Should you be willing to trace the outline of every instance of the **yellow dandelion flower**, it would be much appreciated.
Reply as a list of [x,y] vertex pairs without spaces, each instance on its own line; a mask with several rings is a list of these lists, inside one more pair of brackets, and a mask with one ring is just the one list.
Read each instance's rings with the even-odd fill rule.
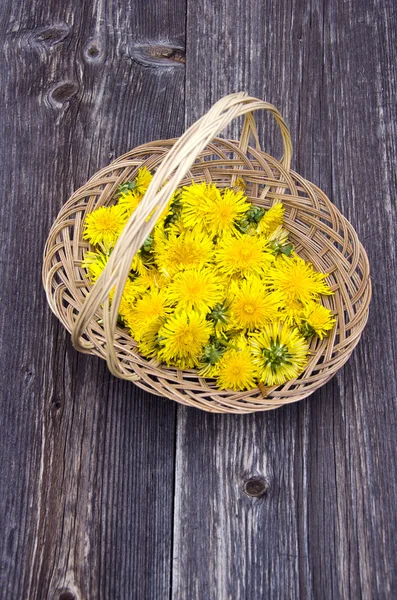
[[[208,314],[207,318],[213,323],[215,336],[219,337],[223,337],[224,332],[231,328],[231,322],[230,303],[225,300],[221,303],[217,303]],[[222,281],[218,277],[218,282],[223,289],[225,294],[227,293],[226,288]],[[207,271],[211,272],[210,270]]]
[[140,275],[139,279],[142,285],[146,288],[156,288],[160,289],[165,287],[169,283],[170,279],[164,274],[159,272],[155,267],[153,267],[144,270],[146,271]]
[[87,240],[93,245],[101,246],[105,251],[109,251],[115,244],[127,220],[128,216],[124,208],[117,205],[106,207],[101,207],[95,210],[86,216],[83,239]]
[[276,256],[283,254],[287,256],[291,256],[293,252],[293,244],[289,242],[289,233],[282,226],[278,226],[275,230],[265,235],[271,250]]
[[297,326],[299,327],[302,321],[302,314],[304,307],[300,301],[293,299],[286,299],[284,295],[283,306],[283,310],[280,318],[290,326]]
[[[124,296],[122,296],[118,310],[119,315],[121,318],[123,322],[124,325],[125,323],[125,319],[128,314],[130,310],[130,305],[126,300]],[[110,299],[112,300],[114,296],[114,287],[111,291],[110,295]]]
[[153,177],[150,171],[145,167],[141,167],[143,168],[139,168],[137,175],[135,179],[135,188],[136,192],[142,195],[146,192],[151,182]]
[[281,202],[275,204],[268,210],[266,212],[259,222],[257,229],[258,233],[263,233],[268,234],[272,232],[278,228],[283,223],[283,219],[285,210]]
[[209,378],[215,378],[218,376],[219,372],[219,365],[218,363],[213,365],[208,362],[206,363],[200,362],[198,365],[198,374],[200,377]]
[[180,270],[195,268],[199,268],[206,265],[213,259],[214,247],[211,238],[200,232],[189,231],[179,236],[172,232],[170,232],[168,237],[159,231],[155,235],[155,259],[159,269],[163,273],[168,274],[172,276]]
[[216,342],[214,343],[210,343],[205,346],[198,366],[199,370],[199,375],[203,377],[213,378],[217,376],[219,372],[219,368],[220,360],[226,349],[225,346]]
[[164,323],[164,319],[157,319],[159,320],[152,321],[145,325],[142,329],[141,337],[138,343],[138,349],[141,355],[147,358],[151,358],[156,357],[159,351],[158,334],[157,336],[159,330]]
[[121,207],[126,211],[128,215],[131,215],[137,208],[142,197],[141,193],[140,195],[135,189],[133,190],[127,190],[121,193],[119,197],[118,204]]
[[316,302],[310,302],[304,309],[302,315],[302,332],[304,335],[309,337],[315,334],[321,339],[323,339],[335,325],[336,320],[331,310]]
[[[155,225],[159,228],[164,226],[164,222],[169,213],[169,205],[166,206],[166,207],[158,218]],[[157,211],[159,207],[155,207],[149,214],[145,219],[147,223]]]
[[172,282],[167,289],[167,297],[170,303],[176,304],[178,309],[183,309],[188,310],[195,309],[201,312],[205,313],[223,299],[223,289],[214,278],[211,272],[203,270],[186,270],[177,274]]
[[150,324],[166,316],[172,311],[166,297],[164,290],[157,289],[153,289],[142,295],[124,316],[125,325],[131,330],[135,339],[139,341],[142,337]]
[[[164,227],[165,222],[167,218],[167,217],[171,216],[172,212],[172,200],[170,200],[161,214],[157,221],[155,226],[160,227]],[[157,208],[155,208],[154,212],[156,212]]]
[[258,370],[260,379],[267,386],[280,385],[289,380],[296,378],[303,370],[307,363],[308,345],[297,329],[291,328],[284,323],[275,322],[264,327],[262,331],[251,335],[250,342],[252,349],[253,361]]
[[177,219],[168,225],[167,231],[168,235],[170,235],[179,236],[189,232],[190,230],[185,227],[183,223],[180,219]]
[[274,260],[273,256],[268,250],[268,245],[266,240],[262,238],[250,236],[245,236],[238,238],[230,237],[223,240],[220,244],[219,249],[215,256],[219,270],[229,276],[236,275],[248,276],[254,274],[261,276],[269,267]]
[[240,391],[248,389],[252,389],[256,387],[257,370],[252,357],[251,350],[248,347],[238,350],[231,349],[226,351],[220,361],[219,368],[219,372],[217,380],[218,387],[221,389],[230,389],[236,391]]
[[233,188],[235,191],[240,191],[245,192],[247,185],[243,177],[239,176],[240,177],[237,177],[235,182]]
[[119,198],[118,205],[124,208],[129,216],[134,212],[147,189],[152,179],[152,174],[148,171],[146,167],[141,167],[138,171],[136,178],[131,182],[127,182],[119,186],[118,191]]
[[262,279],[253,277],[248,280],[243,280],[239,283],[235,282],[231,285],[231,293],[233,298],[231,302],[232,324],[236,327],[251,330],[261,327],[278,317],[278,312],[282,302],[282,294],[275,292],[268,292],[264,286]]
[[282,247],[288,244],[288,239],[289,235],[288,231],[281,226],[278,226],[275,230],[266,235],[267,239],[270,244],[276,244]]
[[205,317],[197,312],[193,312],[182,311],[169,317],[159,331],[160,350],[158,355],[160,359],[170,365],[176,364],[181,368],[192,368],[198,364],[203,348],[208,342],[211,332],[211,324],[206,321]]
[[182,189],[181,196],[182,209],[181,218],[184,225],[188,228],[203,228],[207,219],[209,203],[215,203],[221,199],[221,194],[219,189],[213,184],[202,183],[198,184],[193,183],[193,184]]
[[101,252],[97,252],[87,251],[84,255],[83,260],[81,266],[87,270],[90,280],[94,283],[99,277],[103,271],[107,263],[108,259],[108,255]]
[[132,262],[131,269],[140,275],[145,275],[147,271],[147,267],[143,261],[141,252],[139,250],[136,255],[134,257]]
[[214,236],[222,236],[238,232],[234,223],[251,207],[242,191],[234,191],[231,189],[225,189],[221,195],[207,201],[208,206],[204,223],[210,234]]
[[[133,281],[127,279],[123,292],[118,311],[124,322],[126,317],[130,313],[131,309],[134,304],[136,300],[142,296],[142,294],[146,292],[146,288],[140,284],[139,277]],[[115,288],[113,288],[110,292],[109,296],[111,301],[114,298]]]
[[125,285],[123,293],[123,298],[126,302],[132,306],[138,298],[140,298],[147,290],[147,289],[143,282],[141,277],[137,277],[135,280],[128,279]]
[[295,255],[291,259],[281,255],[274,267],[270,269],[267,275],[267,282],[279,291],[283,293],[288,301],[299,301],[305,304],[319,297],[320,294],[328,295],[333,294],[325,280],[328,274],[315,272],[312,265]]
[[230,337],[229,342],[228,344],[231,349],[237,350],[241,350],[249,348],[250,350],[250,345],[248,339],[244,333],[236,333]]

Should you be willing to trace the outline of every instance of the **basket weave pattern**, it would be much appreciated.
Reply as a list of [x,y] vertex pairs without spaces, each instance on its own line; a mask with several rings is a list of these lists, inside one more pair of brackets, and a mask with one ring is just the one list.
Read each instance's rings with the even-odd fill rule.
[[[81,188],[77,190],[63,207],[52,227],[45,249],[43,279],[50,307],[70,333],[77,349],[106,359],[111,372],[120,377],[131,380],[146,391],[211,412],[244,413],[273,409],[305,398],[327,382],[347,360],[358,342],[367,319],[371,292],[368,259],[354,229],[321,190],[290,169],[291,143],[288,129],[278,111],[271,105],[240,93],[228,96],[217,103],[178,140],[156,141],[137,147],[97,173]],[[256,389],[242,392],[220,391],[213,380],[199,377],[194,370],[182,371],[139,356],[135,342],[127,332],[117,326],[118,306],[133,257],[153,227],[175,188],[195,182],[212,182],[221,187],[230,187],[240,175],[245,180],[247,199],[256,205],[270,208],[276,199],[281,200],[285,208],[284,224],[297,253],[312,264],[316,270],[329,273],[328,282],[334,294],[323,299],[324,305],[336,313],[337,323],[327,338],[312,340],[308,365],[302,376],[279,387]],[[140,205],[130,219],[116,244],[104,273],[93,286],[80,264],[89,245],[82,238],[85,216],[97,207],[111,205],[119,184],[134,179],[139,168],[144,166],[156,174]],[[281,162],[261,151],[252,112],[259,109],[269,110],[280,127],[284,144],[284,155]],[[215,136],[233,119],[246,114],[240,141],[226,140]],[[117,288],[111,305],[108,298],[110,289]],[[252,134],[255,141],[255,148],[247,145]],[[156,205],[160,209],[148,219]]]

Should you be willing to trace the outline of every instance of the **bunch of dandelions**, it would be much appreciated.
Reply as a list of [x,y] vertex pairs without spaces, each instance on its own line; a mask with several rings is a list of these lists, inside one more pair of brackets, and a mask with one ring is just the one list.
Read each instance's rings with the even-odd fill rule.
[[[119,309],[120,324],[129,330],[143,356],[182,369],[197,369],[200,376],[216,379],[218,388],[239,391],[256,388],[259,384],[277,386],[300,375],[307,364],[310,340],[315,336],[323,339],[336,324],[332,312],[321,304],[321,297],[332,293],[326,281],[327,274],[318,272],[295,253],[283,226],[284,206],[277,200],[270,209],[255,206],[246,199],[244,182],[240,179],[237,187],[220,189],[215,184],[195,183],[177,190],[152,232],[134,258]],[[147,168],[140,168],[135,179],[120,186],[113,205],[99,208],[86,217],[83,237],[94,247],[86,252],[82,265],[93,283],[98,279],[125,224],[143,198],[152,178]]]

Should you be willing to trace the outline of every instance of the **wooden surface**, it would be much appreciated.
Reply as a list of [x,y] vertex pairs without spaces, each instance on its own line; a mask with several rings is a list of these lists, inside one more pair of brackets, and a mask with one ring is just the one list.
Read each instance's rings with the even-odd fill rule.
[[[122,600],[390,599],[397,597],[397,494],[395,338],[396,290],[397,41],[396,10],[393,0],[316,2],[255,0],[88,1],[84,0],[3,0],[1,15],[1,121],[0,168],[2,172],[0,290],[1,296],[0,597],[9,599]],[[369,323],[351,360],[329,384],[305,401],[268,413],[240,417],[206,414],[148,395],[132,385],[112,378],[101,360],[77,354],[46,304],[40,280],[42,250],[51,222],[71,192],[102,166],[131,147],[150,140],[177,136],[225,93],[244,89],[277,105],[289,123],[295,147],[293,168],[322,188],[354,226],[369,252],[374,290]],[[259,123],[264,148],[277,155],[281,146],[269,118]]]

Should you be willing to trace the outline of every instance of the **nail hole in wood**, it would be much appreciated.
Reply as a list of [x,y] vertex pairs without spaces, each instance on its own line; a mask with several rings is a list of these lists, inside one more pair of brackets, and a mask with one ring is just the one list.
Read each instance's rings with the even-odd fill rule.
[[269,483],[265,478],[257,477],[253,477],[249,479],[244,483],[244,491],[248,496],[253,497],[259,497],[264,495],[268,491],[269,487]]
[[61,401],[59,399],[56,399],[52,400],[52,405],[55,410],[59,410],[61,406]]

